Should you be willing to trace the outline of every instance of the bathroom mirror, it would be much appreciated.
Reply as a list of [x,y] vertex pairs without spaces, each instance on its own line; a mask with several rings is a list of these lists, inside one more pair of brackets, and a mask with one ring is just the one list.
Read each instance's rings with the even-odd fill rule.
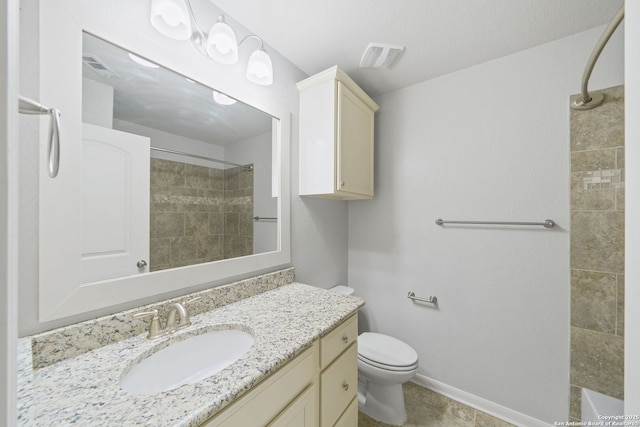
[[[88,282],[233,258],[277,250],[277,199],[274,195],[272,177],[273,117],[246,104],[84,32],[83,37],[83,85],[82,89],[83,125],[91,124],[83,130],[83,151],[83,225],[82,282]],[[140,160],[131,156],[130,175],[138,177],[130,182],[123,179],[119,161],[125,157],[108,155],[109,151],[136,153],[118,145],[133,135],[147,137],[137,144],[145,145]],[[128,199],[132,186],[140,186],[142,195]],[[124,190],[108,183],[121,183],[128,187]],[[132,244],[136,238],[143,245]],[[112,166],[106,163],[111,159],[115,162]]]
[[[290,173],[289,168],[290,110],[278,102],[277,87],[257,87],[247,81],[237,67],[221,67],[199,53],[189,42],[168,41],[152,29],[148,20],[148,2],[106,2],[95,0],[53,0],[39,3],[40,102],[61,110],[59,175],[53,180],[46,172],[47,122],[41,121],[40,129],[39,230],[39,321],[44,322],[86,313],[107,313],[109,307],[121,307],[159,295],[176,295],[287,266],[290,262]],[[146,245],[148,256],[129,253],[128,245],[132,243]],[[126,258],[127,270],[119,270],[110,262],[119,257]],[[225,101],[236,100],[231,106],[214,102],[214,89]],[[135,160],[127,151],[133,146],[141,161]],[[103,143],[114,136],[118,142],[111,146]],[[150,60],[157,68],[140,64]],[[201,6],[216,7],[204,1]],[[139,208],[130,209],[135,200]],[[120,245],[125,249],[112,251]]]

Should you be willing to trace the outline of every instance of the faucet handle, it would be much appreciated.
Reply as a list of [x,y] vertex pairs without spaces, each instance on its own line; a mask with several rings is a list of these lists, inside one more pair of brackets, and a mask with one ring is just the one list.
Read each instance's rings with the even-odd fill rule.
[[158,315],[158,310],[154,308],[154,310],[146,312],[140,312],[133,315],[133,318],[139,318],[152,317],[150,324],[148,333],[147,338],[151,339],[159,335],[161,329],[159,316]]
[[189,325],[191,323],[190,318],[190,316],[188,310],[186,310],[187,305],[191,304],[201,299],[201,295],[197,297],[193,298],[182,303],[182,304],[185,308],[185,324]]

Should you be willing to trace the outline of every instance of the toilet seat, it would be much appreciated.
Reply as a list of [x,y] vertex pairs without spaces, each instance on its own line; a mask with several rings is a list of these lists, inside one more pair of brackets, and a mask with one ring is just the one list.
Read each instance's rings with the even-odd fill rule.
[[383,369],[391,371],[410,371],[417,368],[418,360],[418,356],[415,350],[407,344],[402,341],[387,335],[378,333],[364,332],[358,338],[358,359],[362,362]]
[[358,360],[363,363],[373,367],[388,371],[397,372],[408,372],[416,369],[418,365],[417,361],[414,365],[398,366],[388,365],[374,361],[373,361],[362,356],[358,356]]

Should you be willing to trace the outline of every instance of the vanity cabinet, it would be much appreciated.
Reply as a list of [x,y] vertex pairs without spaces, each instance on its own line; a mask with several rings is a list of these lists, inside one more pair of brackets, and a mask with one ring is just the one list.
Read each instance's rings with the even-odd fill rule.
[[357,315],[353,315],[283,367],[259,384],[238,400],[208,421],[201,427],[258,427],[262,426],[279,427],[356,427],[358,417],[357,392]]
[[300,93],[300,157],[299,194],[346,200],[355,199],[371,199],[374,194],[374,114],[380,107],[345,73],[335,66],[296,84]]
[[343,322],[282,368],[273,374],[231,405],[202,425],[202,427],[250,427],[254,426],[285,427],[356,427],[358,423],[358,360],[357,347],[358,329],[357,314]]
[[223,411],[201,426],[203,427],[246,427],[277,426],[317,427],[318,377],[319,343],[315,342],[312,346],[269,377]]

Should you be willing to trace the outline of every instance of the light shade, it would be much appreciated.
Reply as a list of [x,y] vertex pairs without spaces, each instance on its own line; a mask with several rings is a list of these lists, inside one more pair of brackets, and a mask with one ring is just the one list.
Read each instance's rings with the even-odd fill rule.
[[272,62],[266,51],[262,49],[258,49],[252,53],[248,61],[246,75],[248,80],[254,83],[262,85],[271,85],[273,82],[273,69]]
[[214,90],[213,93],[213,99],[214,99],[216,103],[223,105],[231,105],[236,103],[237,101],[234,99],[226,95],[221,93]]
[[235,33],[231,27],[225,23],[223,16],[220,16],[209,32],[206,49],[208,55],[216,61],[222,64],[235,64],[238,60],[238,45]]
[[160,33],[170,38],[177,40],[188,40],[191,36],[192,30],[188,11],[186,5],[183,0],[152,0],[150,19],[152,26]]
[[145,67],[152,68],[159,68],[159,65],[150,61],[149,61],[131,53],[128,53],[128,56],[136,63]]

